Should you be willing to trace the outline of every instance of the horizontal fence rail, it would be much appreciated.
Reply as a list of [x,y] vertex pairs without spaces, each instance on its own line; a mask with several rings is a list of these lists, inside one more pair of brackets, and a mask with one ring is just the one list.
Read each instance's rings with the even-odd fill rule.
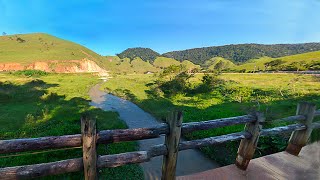
[[[54,136],[50,137],[32,138],[21,139],[5,140],[0,140],[0,154],[18,152],[37,150],[55,149],[73,147],[79,147],[82,145],[81,138],[81,134],[75,134],[77,135]],[[166,123],[161,123],[160,125],[148,128],[125,129],[111,130],[103,130],[98,133],[97,143],[102,144],[139,140],[156,138],[161,135],[168,134],[169,128]],[[192,132],[198,130],[204,130],[234,125],[239,124],[244,124],[250,122],[254,122],[255,120],[254,116],[250,115],[244,115],[246,116],[241,116],[200,122],[184,123],[182,125],[182,134]]]
[[[311,121],[309,124],[301,123],[266,129],[261,129],[265,117],[255,114],[198,122],[182,123],[181,128],[181,134],[185,134],[200,130],[206,130],[240,124],[246,124],[245,131],[213,137],[188,141],[180,141],[177,147],[177,151],[180,151],[224,143],[230,141],[242,140],[238,152],[241,154],[245,144],[257,136],[268,136],[289,133],[297,134],[301,131],[309,131],[313,129],[320,129],[320,122],[311,122],[314,117],[320,116],[320,110],[313,111],[309,109],[308,113],[303,114],[306,108],[300,108],[297,115],[279,119],[274,121],[300,122]],[[84,167],[84,158],[71,159],[54,162],[14,167],[10,167],[0,168],[0,175],[1,179],[21,179],[41,177],[51,175],[55,175],[73,172],[82,171]],[[76,134],[74,135],[55,136],[47,137],[33,138],[6,140],[0,140],[0,154],[39,150],[68,148],[69,147],[82,147],[82,134]],[[108,130],[104,130],[97,133],[96,144],[105,144],[156,138],[162,135],[170,135],[170,124],[162,123],[156,126],[147,128]],[[141,151],[129,152],[118,154],[98,156],[96,166],[98,168],[109,168],[116,167],[128,164],[136,164],[150,161],[153,157],[160,156],[164,156],[168,155],[170,147],[165,143],[160,145],[152,146],[148,151]],[[243,167],[238,166],[240,162],[237,158],[237,167],[246,169],[251,158],[249,154],[245,156],[250,158],[244,162]],[[309,104],[302,104],[303,107],[314,107]],[[249,149],[255,150],[254,146],[249,147]],[[253,155],[252,152],[248,153]]]

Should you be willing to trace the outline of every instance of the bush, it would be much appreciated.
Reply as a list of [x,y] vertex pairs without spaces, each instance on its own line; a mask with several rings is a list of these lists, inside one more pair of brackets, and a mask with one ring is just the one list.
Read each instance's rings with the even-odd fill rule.
[[17,71],[12,74],[26,76],[31,77],[40,76],[44,76],[48,75],[48,73],[44,71],[36,70],[24,70],[20,71]]
[[162,80],[157,81],[159,89],[166,95],[169,96],[175,95],[179,93],[187,93],[190,88],[190,84],[188,81],[188,79],[192,76],[184,72],[182,72],[174,77],[172,80],[168,81],[160,81]]
[[207,93],[212,91],[220,86],[224,84],[224,81],[218,78],[218,74],[216,73],[214,74],[206,74],[202,77],[201,84],[193,90],[193,93]]

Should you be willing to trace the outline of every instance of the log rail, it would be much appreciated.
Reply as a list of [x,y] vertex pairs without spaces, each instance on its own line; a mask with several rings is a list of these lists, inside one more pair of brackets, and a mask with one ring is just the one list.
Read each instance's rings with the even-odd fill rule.
[[[147,139],[156,138],[162,135],[179,140],[180,139],[180,133],[171,132],[179,137],[170,137],[170,128],[181,126],[181,134],[185,134],[201,130],[206,130],[240,124],[247,124],[244,131],[230,134],[189,141],[180,141],[177,147],[174,147],[175,143],[170,143],[153,146],[147,151],[141,151],[129,152],[118,154],[98,156],[96,162],[96,168],[111,168],[129,164],[134,164],[146,162],[157,156],[164,156],[164,158],[170,154],[168,150],[171,148],[175,148],[179,151],[224,143],[229,141],[244,140],[249,144],[239,146],[238,152],[247,152],[248,148],[254,151],[259,136],[268,136],[293,132],[294,136],[298,136],[303,133],[304,138],[308,138],[303,132],[320,128],[320,122],[312,122],[313,117],[320,116],[320,110],[316,110],[312,111],[312,107],[314,110],[316,105],[308,103],[299,103],[297,111],[297,115],[279,119],[274,121],[299,122],[296,124],[292,124],[285,126],[266,129],[256,128],[247,130],[252,126],[261,118],[254,113],[247,115],[199,122],[183,123],[179,125],[175,123],[162,123],[154,127],[130,129],[104,130],[96,133],[95,142],[98,144],[106,144]],[[5,140],[0,140],[0,154],[14,153],[38,150],[57,149],[83,146],[82,135],[87,133],[85,128],[81,134],[33,138]],[[84,162],[86,163],[83,158],[70,159],[54,162],[22,166],[0,168],[0,177],[3,179],[25,179],[75,172],[84,170]],[[174,179],[176,173],[171,171],[175,169],[176,161],[165,161],[164,169],[172,169],[170,170],[163,170],[163,174],[166,174],[166,179]],[[241,169],[245,169],[252,157],[246,157],[245,167],[241,167],[241,158],[236,160],[237,166]],[[90,171],[91,176],[86,176],[85,179],[94,179],[98,176]],[[183,120],[181,112],[172,112],[179,114],[179,122]],[[306,145],[291,139],[290,143],[297,143],[302,146]],[[253,137],[253,133],[256,139],[253,145],[249,142]],[[304,111],[307,109],[310,114],[299,114],[298,112]],[[172,117],[177,117],[172,115],[169,121],[176,121]],[[254,127],[262,127],[263,121],[260,125]],[[311,122],[305,123],[307,120]],[[178,156],[178,153],[173,156]]]

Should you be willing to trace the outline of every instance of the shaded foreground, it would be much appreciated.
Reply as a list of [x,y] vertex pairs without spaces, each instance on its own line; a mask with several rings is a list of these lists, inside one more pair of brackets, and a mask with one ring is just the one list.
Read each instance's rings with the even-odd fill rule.
[[242,180],[249,179],[320,179],[320,159],[317,157],[320,157],[320,142],[315,143],[307,146],[305,146],[302,150],[299,156],[294,156],[286,152],[282,152],[258,158],[251,161],[247,171],[243,171],[239,169],[234,165],[231,165],[195,174],[188,176],[181,176],[176,179],[181,180],[185,180],[198,179],[207,180],[216,179],[235,179]]

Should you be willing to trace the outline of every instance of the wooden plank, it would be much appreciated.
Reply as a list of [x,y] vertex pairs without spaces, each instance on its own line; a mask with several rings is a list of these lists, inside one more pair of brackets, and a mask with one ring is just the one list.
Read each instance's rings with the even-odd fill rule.
[[[55,136],[35,138],[16,139],[8,140],[0,140],[0,154],[29,151],[35,150],[56,149],[64,148],[69,147],[78,147],[82,146],[81,139],[81,134],[74,134],[76,135]],[[167,134],[169,130],[168,125],[163,122],[161,125],[153,127],[147,128],[127,129],[109,130],[105,130],[98,133],[97,142],[101,144],[128,141],[132,141],[145,139],[156,138],[163,134]]]
[[97,139],[96,132],[96,121],[88,115],[83,115],[81,118],[81,127],[83,150],[83,158],[84,172],[84,176],[85,180],[93,180],[98,179],[97,174],[97,160],[96,143]]
[[21,152],[35,150],[56,149],[68,147],[80,147],[81,145],[81,137],[80,133],[75,135],[55,136],[46,137],[34,138],[22,139],[4,140],[0,140],[0,154],[17,152]]
[[198,148],[211,145],[220,144],[230,141],[240,140],[243,139],[247,138],[251,138],[251,134],[247,132],[237,132],[239,133],[234,133],[226,135],[219,136],[206,138],[202,139],[194,140],[190,141],[186,141],[180,142],[179,147],[179,151],[190,149]]
[[279,119],[273,120],[276,121],[285,121],[292,122],[305,120],[307,118],[303,115],[294,115],[296,116],[291,116]]
[[46,163],[30,165],[12,167],[0,168],[0,176],[2,180],[24,179],[28,179],[42,177],[51,175],[55,175],[73,172],[77,172],[83,170],[83,163],[82,158],[78,158],[76,159],[70,159],[61,161]]
[[126,129],[108,130],[104,130],[99,132],[98,136],[98,140],[97,140],[99,144],[113,143],[117,142],[132,141],[145,139],[158,138],[160,135],[169,133],[169,128],[167,124],[165,123],[160,123],[162,124],[153,127],[145,128]]
[[287,152],[293,155],[295,155],[297,156],[301,150],[302,147],[306,145],[311,134],[312,130],[312,123],[316,109],[316,108],[315,104],[304,102],[303,103],[299,103],[297,107],[297,111],[296,114],[298,115],[302,115],[306,116],[306,120],[302,121],[299,122],[307,127],[303,130],[297,130],[292,133],[290,139],[289,138],[289,143],[286,149]]
[[245,127],[245,131],[249,132],[252,136],[250,139],[242,139],[239,146],[235,164],[236,164],[237,167],[243,170],[246,170],[250,161],[252,158],[254,154],[257,144],[259,138],[260,132],[262,128],[262,124],[265,120],[265,118],[262,113],[256,112],[255,114],[257,118],[257,121],[252,123],[247,123]]
[[301,130],[306,129],[306,126],[302,124],[294,124],[286,126],[272,128],[268,129],[262,129],[260,133],[260,136],[266,136],[277,135],[282,134],[289,133],[295,130]]
[[251,115],[243,115],[245,116],[240,116],[234,117],[224,118],[213,120],[197,122],[185,123],[183,123],[182,128],[182,134],[183,134],[199,130],[207,130],[209,129],[222,127],[240,124],[243,124],[256,121],[256,117]]
[[168,150],[168,154],[163,157],[162,171],[162,175],[161,179],[164,180],[173,180],[175,179],[176,169],[177,160],[179,149],[179,145],[181,133],[181,129],[183,117],[181,111],[174,111],[169,114],[169,115],[167,119],[167,123],[169,124],[169,135],[166,136],[165,140],[165,144]]
[[[83,162],[83,158],[77,158],[75,159],[70,159],[61,161],[46,163],[22,166],[0,168],[0,179],[26,179],[62,174],[72,172],[76,172],[80,171],[84,169]],[[132,152],[110,155],[99,156],[97,162],[97,167],[100,168],[116,167],[128,164],[132,164],[146,162],[150,160],[153,157],[159,156],[167,154],[167,149],[165,145],[157,145],[152,147],[147,151],[142,151]]]
[[192,180],[196,179],[207,180],[218,179],[216,180],[224,179],[237,180],[260,179],[258,180],[289,179],[313,179],[320,179],[320,141],[307,146],[302,149],[300,157],[294,156],[286,152],[282,152],[262,157],[256,159],[252,159],[246,171],[243,171],[237,168],[236,165],[231,165],[211,170],[190,175],[183,176],[177,177],[177,180]]

